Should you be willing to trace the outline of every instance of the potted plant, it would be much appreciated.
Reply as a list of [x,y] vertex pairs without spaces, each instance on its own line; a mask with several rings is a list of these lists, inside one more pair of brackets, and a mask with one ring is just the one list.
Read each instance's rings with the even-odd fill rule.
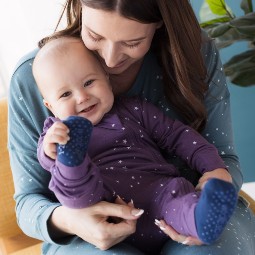
[[236,16],[227,4],[225,0],[204,0],[200,10],[200,26],[205,29],[212,38],[215,38],[216,45],[220,49],[227,47],[239,41],[246,41],[248,45],[248,50],[239,54],[233,56],[228,62],[224,63],[224,70],[226,75],[232,83],[243,87],[248,86],[255,85],[255,14],[253,11],[253,7],[252,0],[242,0],[240,4],[244,16],[236,17]]

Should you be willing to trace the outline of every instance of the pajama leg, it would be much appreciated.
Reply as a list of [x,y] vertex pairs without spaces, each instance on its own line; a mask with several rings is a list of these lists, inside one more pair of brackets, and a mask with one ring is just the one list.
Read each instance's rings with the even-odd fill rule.
[[163,201],[162,210],[163,217],[169,226],[170,225],[178,232],[187,236],[194,236],[199,238],[203,243],[210,244],[217,240],[224,229],[235,209],[237,201],[237,192],[232,184],[218,179],[212,179],[207,182],[201,193],[196,192],[191,184],[181,178],[176,178],[171,180],[165,190]]

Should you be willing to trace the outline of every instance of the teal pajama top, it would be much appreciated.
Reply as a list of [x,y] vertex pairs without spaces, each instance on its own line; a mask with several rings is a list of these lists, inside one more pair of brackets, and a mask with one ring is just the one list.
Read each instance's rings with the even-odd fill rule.
[[[42,131],[44,121],[50,114],[43,104],[42,99],[34,80],[32,73],[32,64],[38,48],[22,58],[17,65],[13,73],[10,86],[8,102],[9,104],[9,140],[8,144],[10,155],[11,166],[14,178],[15,190],[16,210],[18,223],[22,230],[28,235],[48,243],[49,250],[57,244],[70,244],[64,247],[72,247],[73,237],[57,241],[52,239],[47,227],[47,222],[53,210],[60,205],[52,192],[47,188],[50,180],[50,174],[43,169],[38,162],[36,152],[38,139]],[[208,71],[207,81],[209,85],[209,89],[205,96],[204,102],[208,113],[208,117],[206,126],[202,134],[208,141],[216,146],[233,179],[236,189],[240,190],[243,180],[238,158],[235,150],[230,112],[230,96],[219,54],[212,40],[203,44],[202,52]],[[150,52],[145,56],[143,64],[135,82],[126,95],[131,96],[138,95],[150,101],[161,109],[165,114],[174,119],[184,120],[174,111],[172,106],[166,100],[163,89],[161,70],[154,54]],[[233,232],[231,226],[225,238],[233,241],[231,244],[230,240],[225,248],[229,252],[233,249],[233,254],[237,254],[235,238],[246,236],[248,237],[241,242],[244,248],[250,247],[250,243],[254,243],[255,233],[249,230]],[[168,159],[182,169],[182,174],[194,183],[196,183],[199,177],[176,158],[175,159]],[[242,217],[241,214],[249,212],[244,206],[233,221],[232,225]],[[254,218],[246,221],[248,226],[254,223]],[[240,254],[254,255],[254,246],[252,253],[244,253],[240,251]],[[176,247],[182,249],[187,248],[176,243]],[[177,252],[171,254],[185,254],[183,250],[178,253]],[[209,254],[206,249],[201,254]],[[201,251],[208,247],[204,246],[205,248],[198,247]],[[59,254],[66,254],[64,250]],[[189,249],[188,254],[193,254]],[[194,254],[199,254],[197,250]],[[44,253],[47,254],[56,254],[54,253]]]

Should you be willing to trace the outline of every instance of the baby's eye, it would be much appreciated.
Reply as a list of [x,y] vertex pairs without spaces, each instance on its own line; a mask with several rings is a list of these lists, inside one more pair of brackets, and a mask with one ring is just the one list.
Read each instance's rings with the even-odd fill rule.
[[60,98],[64,97],[68,97],[70,94],[71,96],[71,92],[67,92],[63,93],[60,97]]
[[95,80],[89,80],[84,83],[84,87],[90,86],[94,81]]

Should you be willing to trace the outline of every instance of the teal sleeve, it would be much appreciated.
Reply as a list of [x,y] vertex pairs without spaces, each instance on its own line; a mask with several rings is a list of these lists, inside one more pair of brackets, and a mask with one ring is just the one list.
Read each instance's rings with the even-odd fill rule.
[[42,99],[35,83],[32,73],[32,65],[33,59],[37,51],[35,51],[26,56],[20,61],[15,70],[11,79],[8,100],[8,145],[12,172],[14,181],[15,191],[14,198],[16,202],[16,211],[18,224],[23,231],[27,235],[44,241],[50,243],[54,243],[48,232],[47,223],[52,212],[59,204],[53,194],[49,191],[48,186],[50,176],[48,172],[42,169],[38,162],[36,152],[38,139],[42,129],[44,120],[49,114],[45,107],[43,106]]
[[234,143],[233,130],[231,118],[230,99],[230,95],[227,84],[226,79],[221,61],[219,52],[216,47],[214,41],[211,40],[206,43],[202,49],[202,53],[204,57],[208,73],[207,78],[207,82],[209,86],[209,90],[205,97],[205,103],[208,115],[206,126],[202,134],[210,142],[216,146],[220,155],[228,168],[233,180],[233,182],[237,190],[240,190],[243,182],[243,178],[238,157],[236,151]]

